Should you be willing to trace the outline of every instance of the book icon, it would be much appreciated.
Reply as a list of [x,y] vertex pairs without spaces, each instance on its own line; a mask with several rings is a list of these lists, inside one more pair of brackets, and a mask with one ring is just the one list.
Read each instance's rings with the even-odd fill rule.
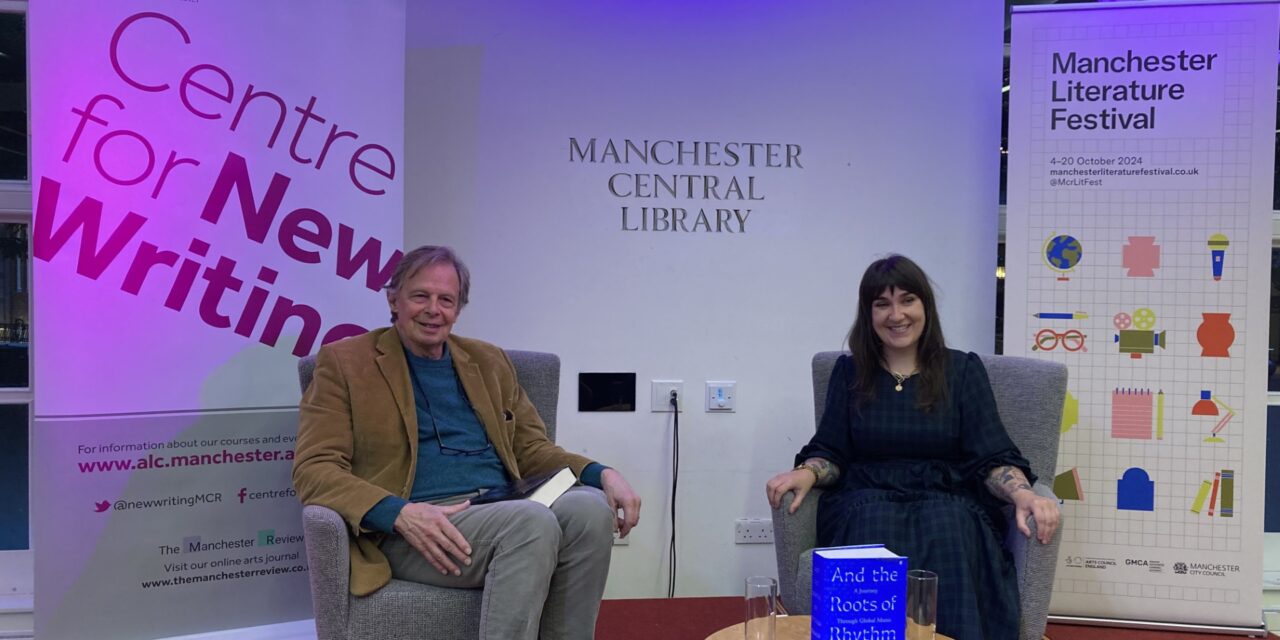
[[1077,468],[1073,468],[1057,475],[1054,480],[1053,485],[1053,492],[1062,500],[1069,500],[1084,501],[1084,495],[1079,474]]
[[[1202,481],[1190,510],[1194,514],[1213,517],[1216,511],[1218,517],[1228,518],[1234,516],[1234,470],[1228,469],[1223,469],[1214,473],[1213,481],[1207,480]],[[1205,510],[1206,500],[1208,504]]]

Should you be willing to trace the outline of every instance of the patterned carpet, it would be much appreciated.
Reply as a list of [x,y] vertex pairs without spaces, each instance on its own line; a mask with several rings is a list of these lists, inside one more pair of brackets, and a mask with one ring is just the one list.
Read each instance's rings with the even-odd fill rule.
[[[734,597],[710,597],[704,598],[648,599],[607,600],[603,602],[596,630],[596,640],[702,640],[719,629],[741,622],[743,613],[742,599]],[[1241,636],[1193,634],[1064,625],[1050,625],[1045,634],[1051,640],[1239,640]],[[1280,640],[1280,636],[1271,633],[1268,637]]]

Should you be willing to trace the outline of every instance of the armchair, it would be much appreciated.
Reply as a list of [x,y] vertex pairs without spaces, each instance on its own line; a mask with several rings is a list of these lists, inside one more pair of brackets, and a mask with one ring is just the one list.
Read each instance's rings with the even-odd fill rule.
[[[411,640],[419,637],[446,640],[473,640],[478,637],[483,590],[444,588],[395,579],[373,594],[362,597],[353,596],[349,589],[349,534],[346,524],[334,510],[310,504],[303,509],[304,533],[318,640]],[[555,354],[508,350],[519,381],[545,423],[548,437],[554,441],[559,385],[560,360]],[[315,357],[310,355],[300,360],[298,366],[301,388],[305,392],[314,374]]]
[[[989,376],[1001,418],[1010,436],[1039,476],[1033,488],[1038,494],[1055,499],[1051,486],[1056,469],[1061,417],[1066,392],[1067,368],[1061,363],[1018,357],[983,355],[982,359]],[[780,508],[772,510],[780,590],[783,601],[792,613],[809,613],[811,604],[812,549],[816,543],[817,502],[822,490],[814,488],[794,515],[786,513],[793,494],[784,495]],[[1014,557],[1021,603],[1020,639],[1039,640],[1045,628],[1061,533],[1060,528],[1051,543],[1042,545],[1023,536],[1010,519],[1010,526],[1004,541]],[[816,353],[812,362],[816,420],[820,420],[826,403],[826,393],[832,370],[841,352]],[[1032,539],[1037,527],[1032,519]]]

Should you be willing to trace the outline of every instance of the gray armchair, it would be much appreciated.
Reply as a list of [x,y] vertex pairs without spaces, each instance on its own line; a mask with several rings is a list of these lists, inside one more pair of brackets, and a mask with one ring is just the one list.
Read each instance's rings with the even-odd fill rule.
[[[417,638],[430,638],[434,640],[473,640],[478,637],[482,590],[444,588],[395,579],[370,596],[358,597],[349,594],[349,534],[346,524],[336,512],[325,507],[311,505],[303,508],[304,533],[318,640],[411,640]],[[508,355],[515,367],[518,379],[546,425],[548,437],[554,441],[559,385],[560,362],[556,354],[508,350]],[[314,356],[299,360],[299,378],[304,393],[311,381],[315,366]]]
[[[1011,437],[1039,477],[1033,488],[1039,494],[1056,500],[1051,487],[1056,468],[1061,416],[1066,392],[1067,368],[1060,363],[1026,358],[983,355],[982,360],[988,372],[1000,415]],[[783,499],[780,508],[772,510],[780,589],[783,601],[792,613],[809,613],[811,604],[812,549],[816,543],[817,502],[822,490],[814,489],[794,515],[785,510],[793,498],[789,492]],[[1020,635],[1021,640],[1040,640],[1045,628],[1061,533],[1060,528],[1050,544],[1043,545],[1023,537],[1010,518],[1010,527],[1004,541],[1012,553],[1017,570],[1022,613]],[[833,367],[841,352],[816,353],[812,365],[816,416],[819,421],[826,402],[826,392]],[[1031,525],[1034,539],[1035,524]]]

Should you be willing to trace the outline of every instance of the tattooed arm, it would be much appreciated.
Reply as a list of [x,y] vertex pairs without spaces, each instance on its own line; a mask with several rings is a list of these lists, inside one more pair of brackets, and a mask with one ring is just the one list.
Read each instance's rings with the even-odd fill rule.
[[801,468],[810,470],[814,473],[816,481],[814,486],[819,487],[826,487],[834,485],[840,477],[840,469],[834,464],[826,459],[818,457],[810,457],[801,466]]
[[779,508],[782,499],[787,492],[793,492],[794,496],[789,508],[789,513],[795,513],[810,490],[815,487],[826,487],[835,484],[840,475],[839,467],[827,459],[816,457],[811,457],[798,467],[773,477],[766,483],[766,495],[773,509]]
[[993,495],[1014,505],[1016,524],[1024,535],[1030,536],[1029,518],[1034,517],[1037,524],[1037,539],[1045,545],[1051,541],[1059,523],[1060,515],[1057,503],[1050,499],[1036,494],[1022,471],[1015,466],[1006,465],[992,469],[985,482],[986,486]]
[[1016,467],[1009,465],[1004,465],[992,469],[985,482],[987,489],[996,497],[1011,503],[1015,502],[1013,497],[1015,492],[1024,489],[1031,492],[1031,486],[1022,471]]

